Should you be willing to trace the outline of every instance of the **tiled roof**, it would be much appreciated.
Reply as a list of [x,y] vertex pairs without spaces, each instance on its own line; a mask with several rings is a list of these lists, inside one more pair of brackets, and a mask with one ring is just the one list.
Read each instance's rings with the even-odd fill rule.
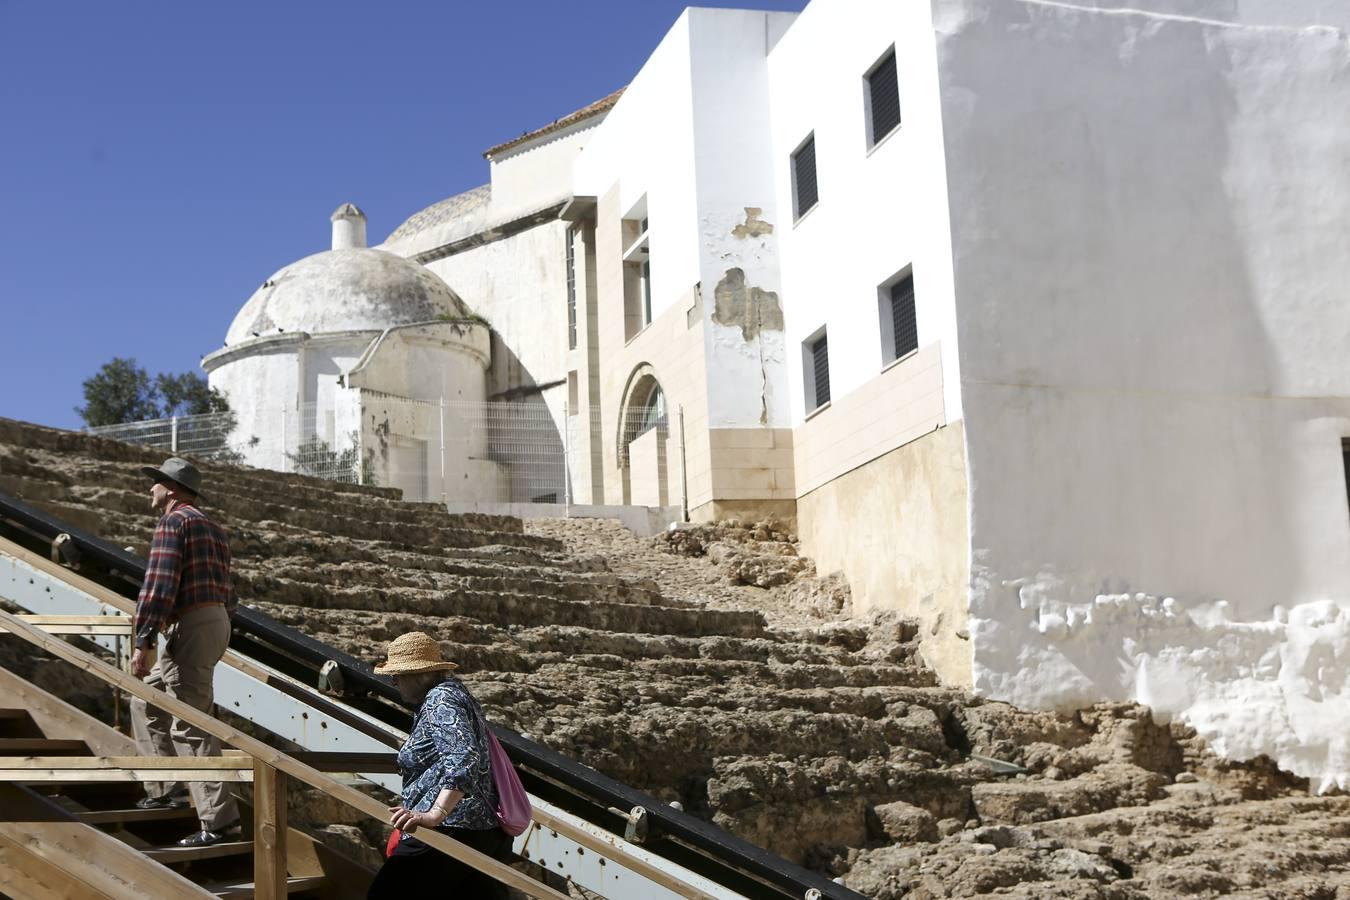
[[559,131],[585,119],[609,111],[618,101],[625,89],[621,88],[607,96],[535,130],[525,133],[518,137],[492,147],[485,151],[484,156],[489,158],[494,155],[513,148],[538,137]]
[[403,222],[385,241],[390,242],[410,237],[427,229],[454,219],[487,204],[491,197],[491,185],[483,185],[465,192],[440,201],[416,213]]

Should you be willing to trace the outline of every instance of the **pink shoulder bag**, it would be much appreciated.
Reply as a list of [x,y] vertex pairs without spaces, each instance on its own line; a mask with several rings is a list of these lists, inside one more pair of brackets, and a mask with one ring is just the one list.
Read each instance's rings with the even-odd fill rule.
[[513,836],[523,833],[532,822],[532,808],[529,798],[507,753],[493,733],[488,729],[487,734],[490,756],[491,773],[498,792],[498,805],[497,814],[502,830]]

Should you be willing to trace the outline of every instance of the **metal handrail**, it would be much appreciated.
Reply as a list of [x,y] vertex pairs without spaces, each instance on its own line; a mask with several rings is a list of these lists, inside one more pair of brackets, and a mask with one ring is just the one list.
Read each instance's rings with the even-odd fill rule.
[[[335,701],[299,683],[270,670],[232,648],[227,650],[220,664],[232,668],[319,714],[318,722],[329,718],[364,736],[371,737],[392,749],[384,753],[300,751],[291,755],[324,771],[338,771],[315,761],[338,757],[359,768],[341,768],[367,776],[374,774],[397,774],[393,749],[401,745],[404,734],[395,732],[394,726],[365,717],[347,705]],[[134,602],[114,591],[48,560],[0,536],[0,559],[8,555],[98,603],[105,610],[116,609],[121,615],[20,614],[20,619],[49,633],[114,634],[130,635]],[[710,895],[677,872],[654,864],[643,854],[632,852],[626,843],[593,835],[569,817],[556,814],[547,803],[536,803],[533,817],[536,825],[573,842],[577,847],[595,852],[601,858],[608,856],[638,876],[690,900],[710,900]]]
[[[380,802],[326,775],[315,768],[246,734],[162,691],[151,687],[90,654],[21,620],[15,615],[0,610],[0,623],[9,632],[98,678],[152,705],[242,751],[254,760],[294,778],[380,821],[387,819],[388,811]],[[496,879],[541,900],[568,900],[567,896],[458,841],[429,829],[419,829],[419,840]]]
[[[862,895],[663,802],[499,725],[489,726],[524,771],[527,782],[531,769],[552,783],[562,785],[602,811],[646,809],[651,837],[643,848],[750,896],[866,900]],[[348,692],[367,692],[385,702],[362,706],[356,698],[347,698],[354,706],[389,723],[392,709],[407,710],[391,679],[375,675],[366,662],[312,638],[241,602],[234,619],[235,632],[306,664],[313,673],[330,661],[340,670]],[[0,518],[49,543],[64,535],[82,562],[93,562],[120,579],[119,592],[131,596],[145,577],[145,561],[132,553],[0,491]],[[317,690],[305,701],[332,706]]]

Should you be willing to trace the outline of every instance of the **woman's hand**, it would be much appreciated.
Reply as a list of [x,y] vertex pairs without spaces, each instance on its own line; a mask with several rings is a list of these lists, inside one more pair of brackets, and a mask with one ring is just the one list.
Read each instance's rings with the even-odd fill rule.
[[391,815],[390,822],[394,827],[406,833],[414,833],[418,827],[438,827],[444,820],[447,814],[437,806],[426,812],[415,812],[407,809],[401,805],[387,807]]

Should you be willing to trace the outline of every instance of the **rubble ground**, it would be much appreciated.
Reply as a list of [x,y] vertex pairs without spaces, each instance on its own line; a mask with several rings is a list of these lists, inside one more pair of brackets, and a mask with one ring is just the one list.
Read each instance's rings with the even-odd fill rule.
[[[640,539],[615,522],[453,515],[432,505],[402,502],[395,491],[334,484],[291,474],[206,464],[207,509],[231,530],[237,588],[245,602],[352,654],[375,661],[390,639],[411,628],[434,633],[494,720],[792,860],[816,867],[869,897],[1277,897],[1350,899],[1350,797],[1309,795],[1306,784],[1264,761],[1220,761],[1183,725],[1157,723],[1143,706],[1105,703],[1067,716],[1025,711],[940,685],[918,652],[915,623],[892,614],[857,619],[841,579],[818,576],[789,533],[771,524],[721,523]],[[143,554],[154,522],[138,467],[163,455],[86,435],[0,420],[0,489]],[[299,803],[292,814],[338,840],[376,842],[378,831]],[[16,658],[0,640],[0,664],[23,667],[43,685],[70,678],[36,660]],[[1000,774],[983,759],[1002,760],[1021,774]]]

